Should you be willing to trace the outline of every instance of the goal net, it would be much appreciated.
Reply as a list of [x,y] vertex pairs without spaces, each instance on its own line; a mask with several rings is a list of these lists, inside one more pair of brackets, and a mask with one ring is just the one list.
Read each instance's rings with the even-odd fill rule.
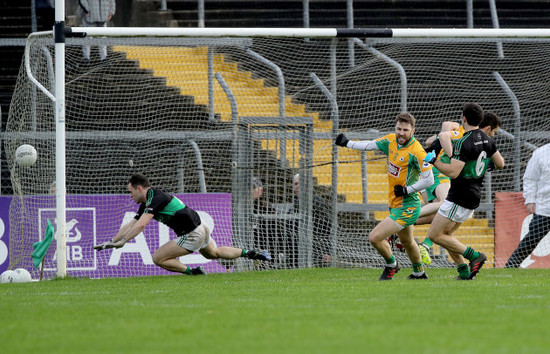
[[[440,131],[442,121],[459,122],[463,103],[474,102],[502,117],[502,130],[494,139],[508,166],[502,171],[495,171],[486,177],[480,209],[455,234],[463,243],[489,255],[488,267],[502,267],[526,232],[527,215],[522,197],[522,176],[534,149],[550,142],[550,123],[546,116],[550,77],[550,40],[545,38],[352,38],[241,36],[184,37],[153,35],[116,36],[104,33],[66,40],[66,110],[67,274],[74,276],[113,277],[170,274],[153,264],[152,253],[176,234],[161,223],[151,222],[143,233],[120,249],[95,252],[92,247],[113,237],[138,209],[127,192],[127,182],[133,173],[147,174],[154,186],[179,197],[187,205],[200,212],[218,246],[267,249],[274,257],[273,263],[259,263],[241,258],[232,261],[208,260],[197,253],[180,258],[187,265],[203,265],[208,272],[319,267],[380,267],[385,263],[368,241],[368,234],[377,223],[388,215],[386,159],[381,153],[336,149],[332,141],[339,131],[357,141],[377,138],[394,131],[396,114],[407,110],[417,118],[416,137],[421,142]],[[54,74],[55,51],[51,32],[29,37],[26,50],[28,65],[22,64],[3,140],[10,167],[14,194],[9,200],[9,268],[26,267],[37,277],[39,271],[32,266],[33,244],[43,238],[48,218],[56,226],[56,201],[50,189],[55,182],[55,104],[47,92],[55,97]],[[526,255],[522,266],[541,267],[549,264],[550,241],[547,236],[531,255]],[[12,157],[20,144],[32,144],[38,152],[38,161],[30,167],[18,166]],[[434,245],[431,266],[450,267],[452,262],[444,250]],[[44,276],[55,276],[55,240],[44,260]],[[429,224],[415,227],[415,238],[420,242],[426,237]],[[410,266],[407,256],[394,244],[395,254],[404,267]],[[91,45],[91,59],[83,59],[82,46]],[[105,45],[108,58],[100,61],[99,50]]]

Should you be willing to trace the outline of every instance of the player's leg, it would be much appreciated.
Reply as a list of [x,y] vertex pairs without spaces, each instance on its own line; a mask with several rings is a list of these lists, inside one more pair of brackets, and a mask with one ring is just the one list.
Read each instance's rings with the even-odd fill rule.
[[384,270],[379,280],[391,280],[395,274],[400,270],[399,266],[392,252],[391,247],[387,240],[387,237],[403,229],[404,225],[399,224],[396,220],[399,217],[395,216],[400,212],[393,209],[390,216],[381,221],[371,232],[369,235],[369,240],[373,246],[384,259],[386,263]]
[[153,258],[154,263],[159,266],[170,271],[183,273],[189,275],[199,275],[206,274],[202,267],[190,268],[179,261],[179,257],[192,253],[201,249],[206,244],[210,243],[210,232],[208,228],[205,224],[202,224],[187,234],[180,236],[174,240],[168,242],[162,246],[154,253]]
[[228,260],[235,259],[240,257],[244,257],[255,260],[267,261],[271,261],[271,254],[267,251],[254,249],[250,250],[226,246],[216,247],[212,241],[209,245],[201,249],[200,248],[200,252],[205,258],[210,259],[219,259],[219,258]]
[[428,232],[428,237],[434,242],[445,248],[449,251],[459,254],[470,261],[469,267],[470,272],[468,278],[473,280],[487,259],[486,255],[470,247],[466,246],[453,236],[453,232],[460,227],[462,223],[472,216],[473,210],[464,208],[446,200],[441,207],[433,221]]
[[456,265],[456,268],[458,273],[457,280],[467,280],[470,275],[470,270],[469,266],[466,262],[464,257],[460,254],[454,252],[448,251],[449,255],[453,261]]
[[[438,210],[445,200],[450,189],[450,179],[443,175],[439,175],[437,184],[429,194],[433,197],[432,202],[422,207],[419,218],[414,225],[418,225],[431,224]],[[430,250],[434,243],[427,237],[420,243],[420,250],[423,263],[427,265],[431,264]]]
[[448,250],[448,251],[461,254],[466,250],[466,246],[464,245],[453,236],[453,232],[457,230],[460,227],[461,223],[452,220],[438,213],[437,213],[434,218],[433,222],[432,222],[428,231],[428,238],[432,241]]
[[165,269],[169,271],[182,273],[191,275],[193,269],[185,265],[179,261],[179,257],[192,253],[191,251],[185,248],[178,244],[179,238],[178,239],[169,241],[156,250],[153,256],[153,261],[156,265]]
[[414,229],[412,225],[406,227],[397,233],[401,243],[405,249],[409,258],[411,261],[413,269],[413,273],[409,275],[409,279],[428,279],[428,277],[424,270],[419,247],[413,235],[413,231]]
[[430,224],[433,220],[438,210],[445,200],[447,196],[450,189],[450,183],[445,182],[441,182],[433,189],[433,194],[434,198],[431,199],[431,203],[426,204],[422,206],[419,217],[415,223],[415,225],[419,225]]
[[210,237],[210,230],[206,225],[202,224],[193,231],[189,235],[194,232],[197,232],[201,234],[202,243],[198,250],[206,259],[225,259],[229,260],[238,258],[239,257],[245,257],[251,259],[265,261],[271,261],[271,256],[269,252],[257,250],[250,250],[226,246],[222,246],[218,247]]
[[[462,224],[454,222],[438,213],[435,217],[429,229],[427,238],[431,239],[436,243],[441,240],[445,240],[454,239],[453,232]],[[455,252],[446,248],[449,254],[457,266],[457,271],[459,274],[457,279],[467,279],[470,273],[469,268],[461,254],[462,253]]]
[[421,259],[420,252],[418,245],[414,239],[413,234],[413,230],[414,230],[412,226],[408,226],[403,229],[397,233],[401,243],[405,249],[408,256],[412,263],[421,263]]
[[401,230],[403,227],[398,224],[394,220],[389,217],[387,217],[380,222],[369,234],[369,240],[373,246],[384,259],[387,259],[393,256],[392,251],[390,245],[387,241],[387,237]]
[[[437,204],[432,202],[432,203],[427,204],[422,207],[423,211],[424,211],[429,214],[419,217],[419,218],[415,224],[416,225],[423,225],[430,224],[433,220],[438,209],[440,205],[434,205]],[[435,209],[435,211],[432,210]]]
[[210,242],[207,246],[199,250],[202,255],[208,259],[220,259],[218,258],[227,259],[235,259],[241,256],[242,250],[237,248],[229,247],[226,246],[216,247],[214,243]]

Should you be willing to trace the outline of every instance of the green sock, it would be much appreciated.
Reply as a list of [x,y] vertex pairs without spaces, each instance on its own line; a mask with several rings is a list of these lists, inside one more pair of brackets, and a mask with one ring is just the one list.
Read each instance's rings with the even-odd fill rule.
[[430,249],[433,245],[433,242],[427,237],[423,240],[422,244],[423,244],[429,247]]
[[241,257],[247,256],[246,255],[246,254],[248,251],[249,250],[243,249],[242,248]]
[[479,252],[475,251],[473,248],[469,247],[467,247],[467,248],[462,255],[467,259],[471,261],[479,257]]
[[421,262],[419,263],[414,263],[412,264],[413,272],[416,273],[420,273],[424,272],[423,263]]
[[387,265],[395,263],[395,258],[393,254],[390,258],[385,258],[385,260],[387,264]]
[[186,269],[184,272],[184,273],[188,275],[192,275],[191,270],[191,269],[188,265]]
[[465,263],[458,266],[457,265],[457,270],[460,276],[460,277],[464,278],[468,278],[470,274],[468,265]]

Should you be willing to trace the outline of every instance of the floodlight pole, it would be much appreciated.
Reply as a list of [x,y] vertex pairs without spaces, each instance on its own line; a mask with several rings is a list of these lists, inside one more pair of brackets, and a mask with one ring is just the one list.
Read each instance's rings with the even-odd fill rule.
[[57,277],[66,277],[66,242],[65,238],[66,232],[66,169],[65,152],[66,148],[65,135],[65,20],[65,0],[56,0],[55,5],[55,23],[54,28],[55,50],[55,109],[56,131],[56,223],[57,226],[56,235]]

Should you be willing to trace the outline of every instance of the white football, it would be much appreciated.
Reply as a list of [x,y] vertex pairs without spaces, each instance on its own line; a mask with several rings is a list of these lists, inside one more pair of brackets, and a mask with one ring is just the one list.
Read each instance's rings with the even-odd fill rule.
[[26,269],[22,268],[18,268],[14,270],[14,280],[13,282],[21,283],[25,282],[29,282],[32,281],[31,275]]
[[16,149],[15,155],[15,159],[18,164],[22,166],[27,167],[31,166],[36,162],[37,158],[37,153],[36,149],[32,146],[28,144],[23,144]]
[[14,282],[14,271],[12,270],[5,270],[0,276],[0,283],[9,283]]

